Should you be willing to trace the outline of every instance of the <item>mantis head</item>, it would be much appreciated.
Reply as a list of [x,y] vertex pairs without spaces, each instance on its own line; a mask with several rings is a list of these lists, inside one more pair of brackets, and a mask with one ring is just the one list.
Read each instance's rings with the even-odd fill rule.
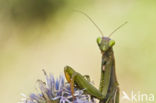
[[106,52],[111,48],[112,48],[115,43],[115,41],[110,39],[109,37],[98,37],[97,39],[97,43],[102,53]]

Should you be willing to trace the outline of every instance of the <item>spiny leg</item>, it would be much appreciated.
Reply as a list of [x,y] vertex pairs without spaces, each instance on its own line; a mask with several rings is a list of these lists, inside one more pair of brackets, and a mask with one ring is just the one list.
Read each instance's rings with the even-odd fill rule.
[[88,75],[84,75],[83,77],[89,82],[91,82],[90,76]]
[[[89,75],[84,75],[83,77],[89,82],[91,83],[91,80]],[[92,102],[93,103],[95,103],[94,97],[92,96],[90,96],[90,98]]]
[[75,100],[74,91],[74,79],[76,75],[77,74],[73,74],[71,78],[70,75],[66,72],[65,71],[65,76],[68,83],[70,83],[70,87],[72,96],[73,98],[73,102]]

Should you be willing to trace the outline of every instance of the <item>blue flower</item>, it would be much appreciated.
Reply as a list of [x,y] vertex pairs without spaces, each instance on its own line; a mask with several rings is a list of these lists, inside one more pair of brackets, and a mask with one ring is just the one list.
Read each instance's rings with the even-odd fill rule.
[[39,88],[41,92],[42,93],[36,94],[33,93],[28,96],[30,97],[26,97],[24,94],[21,96],[25,97],[21,100],[22,101],[17,103],[94,103],[91,101],[89,101],[89,95],[85,94],[84,95],[84,91],[77,88],[74,88],[74,94],[75,98],[74,101],[72,95],[70,85],[69,83],[65,83],[64,76],[62,75],[59,76],[59,78],[55,79],[53,75],[51,74],[47,75],[47,74],[43,69],[44,74],[46,78],[46,82],[44,82],[41,80],[37,80],[39,84]]

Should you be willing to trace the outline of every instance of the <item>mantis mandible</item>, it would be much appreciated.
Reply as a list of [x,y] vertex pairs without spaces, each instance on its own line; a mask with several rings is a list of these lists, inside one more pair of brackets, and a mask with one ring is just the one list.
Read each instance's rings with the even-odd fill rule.
[[[101,52],[102,56],[101,69],[101,78],[99,88],[99,90],[92,85],[86,78],[79,73],[77,72],[69,66],[66,66],[64,69],[65,76],[68,82],[70,83],[71,87],[71,92],[74,93],[74,84],[80,88],[80,89],[84,89],[85,93],[86,93],[98,99],[99,99],[99,103],[119,103],[119,88],[118,86],[119,84],[116,77],[115,66],[115,60],[113,50],[112,46],[113,47],[115,43],[115,41],[111,39],[110,40],[110,36],[116,31],[120,28],[127,23],[128,22],[126,22],[118,27],[107,37],[103,36],[103,34],[99,27],[96,24],[87,14],[81,11],[77,11],[85,15],[97,28],[100,32],[102,36],[97,38],[97,43]],[[74,100],[74,96],[73,94],[73,98]]]

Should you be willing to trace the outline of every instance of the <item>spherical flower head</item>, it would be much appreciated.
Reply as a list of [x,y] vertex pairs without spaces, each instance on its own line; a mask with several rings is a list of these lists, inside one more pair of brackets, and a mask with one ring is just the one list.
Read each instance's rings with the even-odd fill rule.
[[71,91],[70,84],[66,82],[65,83],[65,79],[63,75],[60,75],[58,79],[57,77],[56,80],[52,74],[47,75],[47,74],[44,69],[43,71],[46,78],[46,82],[44,82],[41,80],[37,80],[37,81],[39,85],[40,93],[36,94],[34,93],[32,93],[27,97],[23,94],[22,93],[23,98],[20,100],[22,101],[17,103],[93,103],[93,101],[90,101],[89,97],[90,97],[89,95],[85,94],[84,95],[84,90],[81,90],[77,88],[74,88],[74,93],[75,99],[73,99]]

